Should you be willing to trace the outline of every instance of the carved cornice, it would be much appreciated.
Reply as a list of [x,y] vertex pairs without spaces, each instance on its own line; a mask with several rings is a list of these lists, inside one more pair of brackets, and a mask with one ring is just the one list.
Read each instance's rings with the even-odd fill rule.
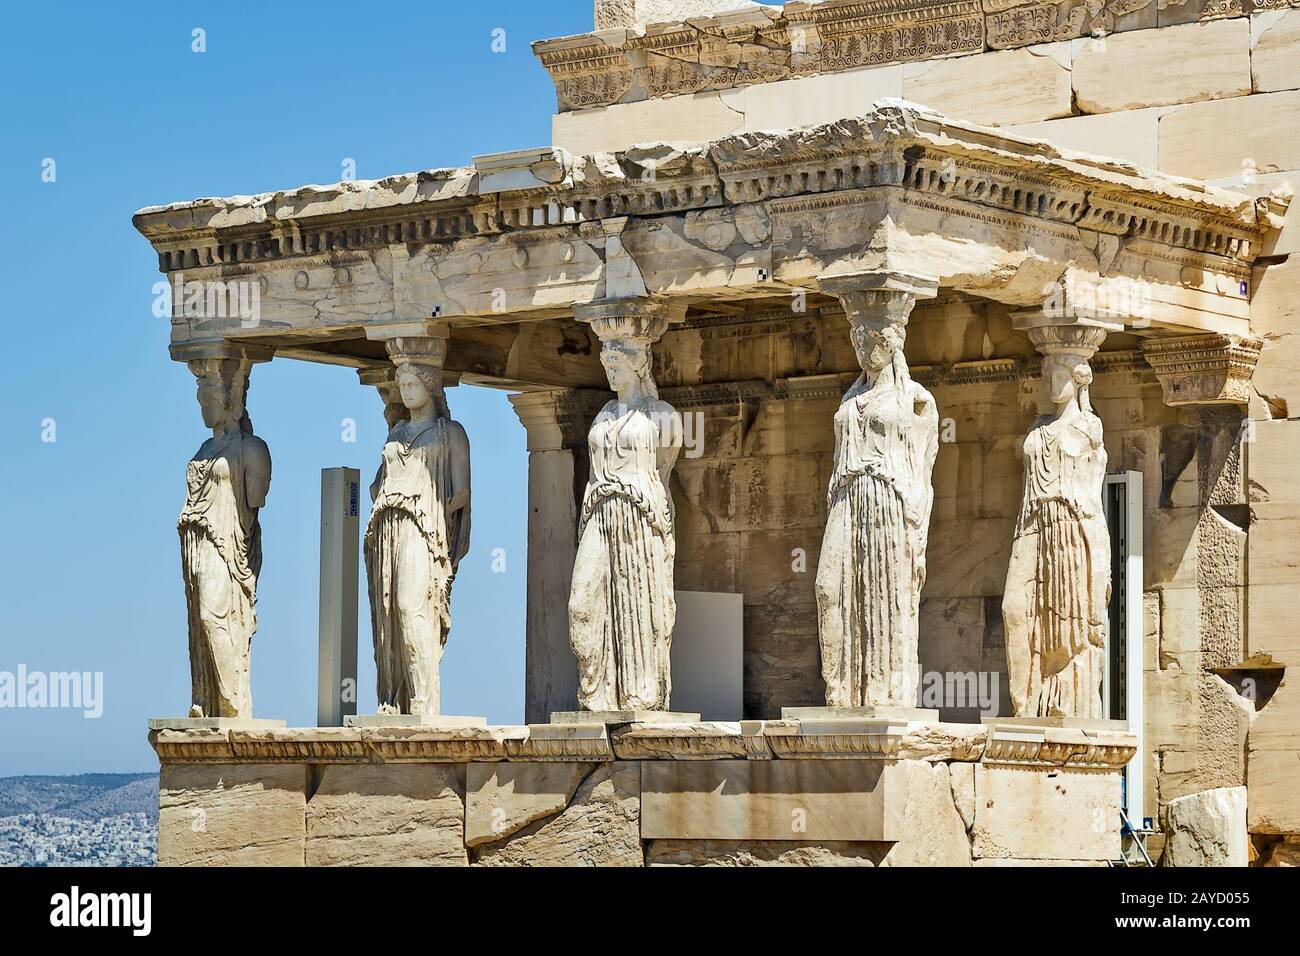
[[641,33],[614,31],[534,42],[533,49],[554,83],[560,112],[646,99],[728,89],[803,76],[984,50],[984,18],[980,0],[834,0],[817,4],[788,4],[784,10],[742,10],[676,24],[658,24]]
[[[555,85],[559,112],[734,88],[825,73],[1047,43],[1157,27],[1157,13],[1178,4],[1178,0],[829,0],[818,3],[787,3],[783,9],[740,10],[678,23],[655,24],[642,30],[618,29],[534,42],[533,49]],[[1222,19],[1297,6],[1293,0],[1211,0],[1176,17],[1176,23]]]
[[1152,338],[1142,342],[1142,352],[1161,383],[1166,404],[1174,406],[1218,404],[1243,405],[1250,401],[1250,383],[1263,343],[1262,338],[1209,334],[1187,336]]
[[162,764],[223,763],[459,763],[493,761],[557,761],[757,759],[915,759],[1109,770],[1121,768],[1136,751],[1136,738],[1124,733],[1046,729],[1027,733],[987,730],[979,725],[928,723],[886,719],[800,721],[795,719],[658,725],[637,724],[609,733],[603,724],[469,727],[456,729],[406,728],[284,728],[254,731],[180,730],[151,732],[150,740]]
[[1021,733],[993,730],[988,733],[982,759],[985,764],[1033,767],[1051,766],[1075,769],[1113,771],[1124,767],[1137,752],[1137,738],[1131,734],[1115,732],[1092,733],[1076,730],[1048,729],[1034,733]]

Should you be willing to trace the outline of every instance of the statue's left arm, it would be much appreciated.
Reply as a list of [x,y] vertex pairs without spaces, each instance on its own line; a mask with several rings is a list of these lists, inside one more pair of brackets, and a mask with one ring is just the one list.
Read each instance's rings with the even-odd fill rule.
[[259,509],[264,506],[270,485],[272,465],[268,445],[260,438],[252,434],[244,436],[243,442],[244,492],[248,508]]
[[[683,439],[683,424],[679,413],[670,405],[664,402],[656,402],[655,408],[660,439],[656,453],[656,464],[664,489],[668,491],[671,473],[679,456]],[[671,494],[669,494],[669,501],[671,509]]]
[[467,435],[459,422],[451,421],[448,435],[451,490],[447,511],[454,529],[454,538],[449,542],[452,563],[454,567],[468,551],[469,544],[471,488],[470,461],[470,449]]

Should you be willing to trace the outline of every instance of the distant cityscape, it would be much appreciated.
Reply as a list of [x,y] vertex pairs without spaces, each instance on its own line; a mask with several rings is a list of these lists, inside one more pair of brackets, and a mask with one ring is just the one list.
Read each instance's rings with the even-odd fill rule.
[[73,776],[31,776],[0,778],[0,866],[155,866],[156,857],[158,792],[158,774],[90,774]]

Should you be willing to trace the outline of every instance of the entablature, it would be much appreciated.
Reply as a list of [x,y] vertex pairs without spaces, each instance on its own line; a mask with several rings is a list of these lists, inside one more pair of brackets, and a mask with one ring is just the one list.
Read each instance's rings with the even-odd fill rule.
[[[580,158],[551,148],[477,158],[475,166],[254,196],[201,200],[141,210],[133,221],[153,245],[173,286],[173,341],[217,337],[273,345],[294,338],[295,355],[310,357],[312,340],[362,339],[368,324],[436,318],[456,329],[559,319],[590,300],[645,295],[705,303],[809,294],[834,275],[873,271],[935,276],[941,288],[1016,306],[1038,306],[1053,284],[1071,290],[1066,299],[1092,296],[1087,308],[1151,333],[1248,335],[1249,266],[1278,222],[1277,198],[1265,201],[1055,148],[1044,142],[951,120],[903,101],[880,101],[867,115],[799,130],[741,133],[696,146],[653,145]],[[255,284],[256,316],[222,314],[206,291],[220,284]]]

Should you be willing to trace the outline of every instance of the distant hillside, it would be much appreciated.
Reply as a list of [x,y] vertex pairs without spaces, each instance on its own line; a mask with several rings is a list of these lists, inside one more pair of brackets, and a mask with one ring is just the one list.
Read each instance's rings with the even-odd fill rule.
[[87,774],[71,776],[25,776],[0,778],[0,818],[22,814],[33,813],[80,820],[93,820],[125,813],[144,813],[156,824],[158,807],[158,774]]

